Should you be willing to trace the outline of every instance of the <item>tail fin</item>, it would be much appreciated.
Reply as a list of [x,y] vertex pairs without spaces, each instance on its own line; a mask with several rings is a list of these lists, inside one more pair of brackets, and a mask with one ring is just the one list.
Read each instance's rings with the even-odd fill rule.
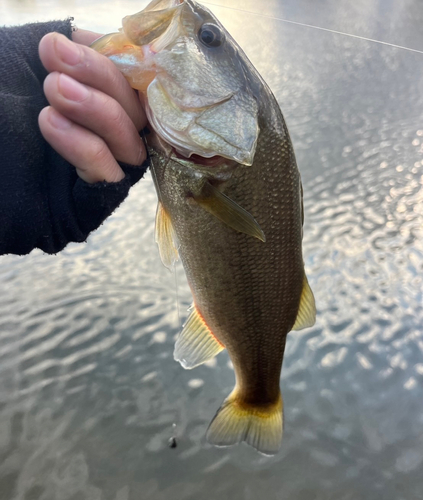
[[229,446],[243,441],[255,448],[260,452],[267,455],[273,455],[279,451],[281,445],[283,430],[283,406],[282,397],[280,396],[276,403],[264,406],[260,405],[255,406],[251,404],[244,403],[234,390],[232,394],[225,400],[213,419],[208,429],[206,438],[209,443],[219,446]]

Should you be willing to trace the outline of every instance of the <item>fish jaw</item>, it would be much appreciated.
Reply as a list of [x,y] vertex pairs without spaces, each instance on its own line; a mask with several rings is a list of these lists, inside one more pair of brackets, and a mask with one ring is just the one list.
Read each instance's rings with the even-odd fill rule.
[[131,87],[143,93],[146,93],[148,87],[155,77],[157,72],[154,63],[150,45],[138,46],[131,41],[120,28],[119,32],[110,33],[103,36],[93,42],[90,47],[111,60],[126,78]]
[[[191,1],[183,0],[154,0],[141,12],[124,18],[119,32],[106,35],[94,43],[92,47],[112,60],[119,68],[133,88],[142,92],[148,118],[153,129],[182,156],[188,158],[198,156],[205,158],[222,157],[250,167],[253,163],[259,133],[257,101],[241,68],[236,61],[237,48],[231,39],[226,40],[224,29],[209,11]],[[206,47],[198,37],[203,25],[211,25],[222,34],[223,45],[218,47]]]
[[[145,9],[135,14],[124,17],[122,21],[122,28],[128,38],[135,44],[140,46],[152,43],[164,34],[171,25],[174,30],[176,23],[173,21],[177,20],[180,13],[183,7],[184,0],[153,0]],[[170,37],[175,35],[171,32]]]
[[[201,107],[184,107],[184,104],[178,104],[177,99],[168,93],[170,89],[165,80],[158,75],[149,86],[147,90],[146,109],[147,117],[154,130],[181,155],[187,158],[196,155],[206,158],[218,156],[223,157],[241,164],[250,166],[253,162],[258,137],[257,106],[254,99],[240,94],[222,96],[222,100],[203,107],[194,96],[191,101],[185,101],[185,106],[199,103]],[[251,112],[244,111],[250,105]]]

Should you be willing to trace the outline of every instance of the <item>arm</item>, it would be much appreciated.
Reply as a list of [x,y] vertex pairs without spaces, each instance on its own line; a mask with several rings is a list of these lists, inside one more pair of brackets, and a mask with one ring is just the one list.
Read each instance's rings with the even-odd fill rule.
[[[26,25],[21,27],[0,29],[0,42],[3,49],[0,58],[0,253],[27,254],[35,247],[49,253],[58,253],[69,241],[84,241],[125,198],[130,187],[141,178],[148,166],[143,162],[146,154],[137,131],[145,127],[145,118],[136,95],[110,61],[84,46],[69,42],[72,32],[70,21]],[[61,82],[64,74],[68,83],[80,85],[88,91],[88,98],[77,101],[70,100]],[[64,63],[60,47],[60,40],[76,47],[81,57],[74,65]],[[80,44],[91,42],[97,35],[82,31],[73,34]],[[53,30],[63,35],[53,34],[42,37]],[[41,39],[40,52],[38,57],[38,44]],[[64,127],[57,126],[60,121]]]

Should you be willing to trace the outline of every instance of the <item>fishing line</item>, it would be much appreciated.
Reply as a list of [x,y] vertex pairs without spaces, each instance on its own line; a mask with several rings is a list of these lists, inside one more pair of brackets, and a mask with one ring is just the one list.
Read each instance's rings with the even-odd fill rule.
[[175,282],[176,303],[177,312],[178,316],[178,327],[180,328],[182,325],[180,312],[179,301],[178,287],[177,272],[177,262],[179,261],[175,261],[173,265],[174,274]]
[[371,42],[391,47],[416,53],[423,54],[423,51],[395,44],[361,36],[339,31],[317,26],[308,24],[285,19],[267,15],[260,13],[253,12],[243,9],[237,8],[216,4],[209,2],[203,1],[203,3],[214,6],[228,9],[255,15],[261,17],[265,18],[279,21],[300,26],[328,32],[344,36],[362,40]]
[[[173,264],[173,269],[175,285],[175,294],[176,306],[178,318],[178,329],[182,326],[180,310],[179,303],[178,284],[177,275],[177,259]],[[150,169],[151,171],[158,195],[159,200],[161,199],[161,195],[159,185],[154,169]],[[172,151],[170,150],[167,159],[166,157],[166,162],[163,168],[165,171],[171,159]]]

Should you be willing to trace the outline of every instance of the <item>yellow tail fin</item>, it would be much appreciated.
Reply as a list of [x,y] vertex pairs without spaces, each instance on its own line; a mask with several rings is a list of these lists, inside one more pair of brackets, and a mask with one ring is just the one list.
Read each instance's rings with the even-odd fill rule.
[[246,404],[238,397],[236,388],[231,395],[226,399],[211,422],[207,432],[207,441],[211,444],[218,446],[229,446],[243,441],[255,448],[260,452],[267,455],[273,455],[279,451],[281,445],[283,430],[283,404],[281,395],[276,403],[265,405],[258,405]]

